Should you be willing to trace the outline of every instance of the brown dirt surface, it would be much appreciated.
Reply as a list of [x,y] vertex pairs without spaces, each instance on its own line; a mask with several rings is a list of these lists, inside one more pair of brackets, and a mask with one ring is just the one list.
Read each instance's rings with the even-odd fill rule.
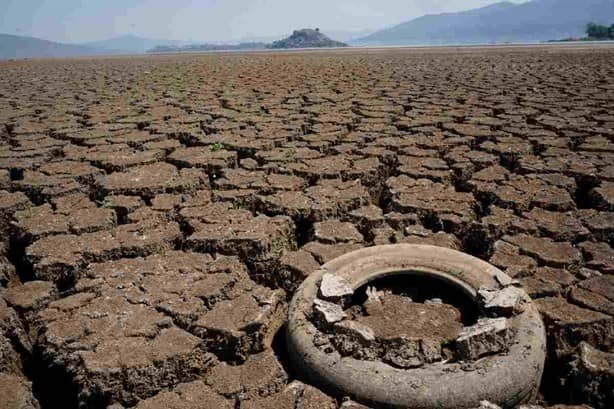
[[[547,327],[549,347],[542,396],[546,403],[611,407],[611,369],[595,371],[591,362],[609,360],[614,350],[614,106],[613,47],[509,47],[320,51],[314,52],[189,55],[0,62],[0,282],[0,401],[10,390],[10,405],[77,408],[195,408],[208,401],[213,408],[339,408],[343,399],[304,384],[285,365],[283,336],[279,334],[288,302],[302,281],[322,264],[347,252],[375,244],[426,243],[458,249],[487,260],[518,280],[537,302]],[[435,303],[393,307],[422,318],[407,323],[415,334],[450,312]],[[411,366],[413,362],[390,358],[391,364]],[[390,337],[403,331],[392,324]]]
[[443,344],[456,338],[462,326],[460,320],[460,312],[451,305],[443,304],[430,304],[416,303],[409,301],[404,297],[393,295],[383,295],[381,299],[381,304],[367,306],[367,315],[359,317],[357,321],[372,328],[377,338],[388,340],[402,336],[433,340]]

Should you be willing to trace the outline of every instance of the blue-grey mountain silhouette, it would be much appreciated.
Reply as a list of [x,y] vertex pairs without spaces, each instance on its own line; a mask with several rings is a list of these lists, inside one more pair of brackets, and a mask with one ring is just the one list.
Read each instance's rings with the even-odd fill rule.
[[444,44],[522,42],[541,41],[573,37],[583,37],[588,22],[593,22],[610,25],[614,20],[614,0],[534,0],[527,3],[517,4],[509,2],[501,2],[485,7],[462,12],[423,16],[388,29],[382,30],[352,42],[355,44],[376,45]]

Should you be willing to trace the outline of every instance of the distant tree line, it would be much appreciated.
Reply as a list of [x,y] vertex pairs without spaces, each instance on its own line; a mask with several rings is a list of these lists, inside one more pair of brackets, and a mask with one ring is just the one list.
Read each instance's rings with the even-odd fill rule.
[[607,26],[601,25],[594,23],[589,23],[586,28],[586,33],[589,38],[590,39],[605,40],[610,39],[614,40],[614,24]]
[[252,50],[262,50],[270,48],[270,44],[259,42],[246,42],[248,43],[230,44],[198,44],[183,46],[157,46],[147,51],[147,52],[152,53],[181,52],[219,51],[229,51]]

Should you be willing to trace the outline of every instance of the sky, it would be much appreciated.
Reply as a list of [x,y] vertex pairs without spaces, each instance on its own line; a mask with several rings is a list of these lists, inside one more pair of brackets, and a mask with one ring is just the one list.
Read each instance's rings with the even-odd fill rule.
[[[78,43],[105,39],[124,34],[134,34],[146,38],[192,41],[214,42],[284,36],[299,28],[318,27],[325,31],[363,32],[367,30],[373,31],[400,23],[425,14],[459,11],[488,5],[501,0],[0,0],[0,33],[32,36],[54,41]],[[527,0],[512,0],[517,3]]]

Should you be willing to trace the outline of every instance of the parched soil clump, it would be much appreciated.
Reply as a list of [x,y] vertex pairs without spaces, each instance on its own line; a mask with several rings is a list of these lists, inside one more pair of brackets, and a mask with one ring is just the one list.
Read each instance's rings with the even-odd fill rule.
[[38,279],[53,281],[59,284],[66,282],[72,282],[79,278],[80,274],[87,264],[93,262],[98,262],[125,257],[145,256],[150,254],[172,249],[175,242],[180,236],[179,224],[171,222],[167,223],[154,221],[154,223],[149,222],[121,225],[111,230],[78,235],[72,234],[61,234],[44,237],[34,242],[25,249],[25,258],[34,272],[34,276]]
[[[378,300],[368,300],[364,306],[366,314],[357,316],[352,321],[336,323],[333,330],[340,335],[333,338],[332,342],[343,355],[349,355],[360,358],[381,359],[395,366],[409,368],[443,359],[442,346],[451,342],[457,337],[462,327],[459,310],[449,305],[436,303],[426,304],[412,302],[409,298],[391,294],[374,295]],[[363,349],[359,347],[361,341],[367,343],[375,340],[375,344]]]
[[206,184],[206,179],[204,174],[199,170],[191,168],[179,170],[172,165],[165,163],[156,163],[156,164],[140,166],[131,169],[124,172],[116,172],[106,176],[100,181],[100,189],[107,194],[134,194],[146,197],[151,197],[156,194],[161,193],[187,192],[194,191]]
[[[372,328],[376,337],[383,339],[391,339],[399,335],[408,336],[415,334],[422,338],[445,342],[455,338],[460,330],[460,314],[457,309],[447,304],[437,303],[414,303],[405,297],[386,294],[380,297],[380,301],[370,302],[365,306],[367,315],[363,317],[359,317],[356,321]],[[399,318],[391,318],[392,316],[399,314]]]
[[38,312],[29,319],[38,346],[54,365],[66,365],[78,387],[81,402],[119,401],[131,404],[164,388],[196,379],[206,373],[217,361],[216,355],[225,359],[244,360],[251,354],[265,349],[283,320],[284,295],[257,285],[249,279],[246,269],[237,259],[220,257],[215,260],[209,255],[183,252],[171,252],[144,258],[126,259],[90,265],[75,287],[76,291],[73,295],[38,306]]

